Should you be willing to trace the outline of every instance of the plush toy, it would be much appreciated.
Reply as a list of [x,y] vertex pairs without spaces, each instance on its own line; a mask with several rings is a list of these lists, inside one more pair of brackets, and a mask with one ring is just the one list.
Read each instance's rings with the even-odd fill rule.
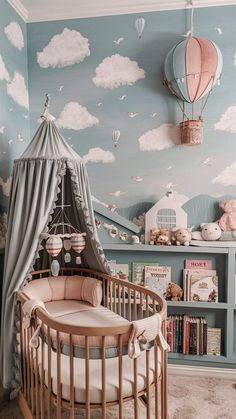
[[236,230],[236,200],[228,200],[230,201],[222,202],[220,204],[220,209],[221,207],[224,211],[225,212],[222,216],[219,221],[219,225],[222,231],[229,231]]
[[150,244],[161,245],[171,245],[170,234],[169,230],[165,229],[161,229],[157,228],[158,229],[152,229],[150,232]]
[[173,301],[177,301],[181,300],[183,295],[183,291],[181,287],[177,284],[173,282],[170,282],[168,285],[166,293],[166,299],[172,300]]
[[172,239],[174,241],[176,245],[183,245],[187,246],[190,244],[191,236],[191,229],[187,229],[182,228],[178,229],[173,232]]
[[214,241],[218,240],[221,236],[221,230],[218,223],[214,223],[207,223],[201,224],[201,235],[203,240],[210,241]]

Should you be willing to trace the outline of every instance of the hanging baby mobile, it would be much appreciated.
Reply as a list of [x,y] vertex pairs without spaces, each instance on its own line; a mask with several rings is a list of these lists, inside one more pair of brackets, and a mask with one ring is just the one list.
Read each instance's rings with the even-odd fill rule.
[[[164,69],[164,83],[175,96],[182,112],[183,118],[182,122],[180,123],[181,143],[185,145],[194,145],[201,144],[203,140],[203,120],[202,115],[214,85],[220,84],[220,79],[223,63],[222,55],[218,47],[214,42],[204,38],[193,37],[193,15],[194,11],[193,4],[191,1],[191,30],[186,34],[187,38],[174,46],[169,52],[165,60]],[[197,120],[194,114],[195,110],[195,102],[201,101],[200,111]],[[190,104],[191,112],[189,118],[186,104]]]
[[[60,269],[60,265],[57,259],[54,259],[61,253],[63,246],[65,250],[64,261],[66,263],[71,263],[71,248],[79,255],[85,248],[86,244],[85,236],[86,238],[86,233],[82,233],[72,225],[66,213],[66,209],[71,205],[64,205],[64,184],[62,180],[61,199],[61,205],[57,205],[58,210],[55,216],[51,222],[48,233],[43,233],[42,238],[46,239],[45,248],[49,255],[54,258],[51,264],[51,271],[53,276],[57,276]],[[76,256],[76,264],[81,264],[81,260],[80,256]]]

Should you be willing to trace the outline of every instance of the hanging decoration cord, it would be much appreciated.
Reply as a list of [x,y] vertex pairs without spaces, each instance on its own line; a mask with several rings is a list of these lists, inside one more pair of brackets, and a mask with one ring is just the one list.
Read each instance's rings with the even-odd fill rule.
[[189,33],[192,38],[194,31],[194,7],[193,0],[189,0],[189,3],[188,1],[187,7],[191,7],[191,18],[190,29]]

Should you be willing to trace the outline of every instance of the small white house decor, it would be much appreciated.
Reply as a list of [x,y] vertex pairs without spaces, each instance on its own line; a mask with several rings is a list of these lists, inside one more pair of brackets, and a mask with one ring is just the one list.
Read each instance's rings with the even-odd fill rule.
[[180,228],[187,228],[187,213],[183,209],[181,203],[176,200],[173,196],[171,192],[169,192],[159,200],[145,215],[145,243],[148,244],[150,240],[150,230],[152,229],[159,228],[171,230],[171,229],[176,227]]

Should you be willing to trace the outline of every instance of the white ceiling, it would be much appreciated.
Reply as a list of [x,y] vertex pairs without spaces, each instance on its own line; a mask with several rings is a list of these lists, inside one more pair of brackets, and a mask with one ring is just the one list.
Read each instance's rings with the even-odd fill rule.
[[[119,14],[138,13],[152,11],[178,9],[184,8],[189,4],[190,0],[8,0],[9,2],[26,22],[34,22],[56,20],[60,20],[76,18],[113,15]],[[236,0],[193,0],[194,7],[201,7],[220,6],[236,4]]]

